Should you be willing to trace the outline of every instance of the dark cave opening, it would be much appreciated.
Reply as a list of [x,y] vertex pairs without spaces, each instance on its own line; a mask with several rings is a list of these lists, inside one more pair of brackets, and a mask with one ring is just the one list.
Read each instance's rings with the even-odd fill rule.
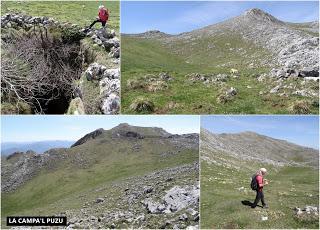
[[[2,55],[2,66],[5,66],[9,71],[1,71],[1,75],[6,74],[3,79],[6,79],[2,83],[3,88],[2,93],[3,97],[2,102],[7,99],[12,104],[16,103],[17,98],[30,106],[31,113],[38,114],[63,114],[67,112],[70,102],[73,98],[73,94],[76,86],[76,81],[81,77],[83,57],[80,45],[80,40],[84,37],[79,32],[65,29],[48,29],[39,26],[38,28],[29,31],[25,31],[17,37],[16,31],[8,33],[1,37],[4,45],[3,47],[5,51]],[[13,90],[9,87],[12,83],[17,84]],[[15,73],[10,75],[9,73]]]

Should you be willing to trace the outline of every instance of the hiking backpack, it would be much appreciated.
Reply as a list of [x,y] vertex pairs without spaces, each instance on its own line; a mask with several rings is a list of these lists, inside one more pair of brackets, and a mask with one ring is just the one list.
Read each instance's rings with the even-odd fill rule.
[[258,184],[256,179],[256,175],[252,177],[251,184],[251,189],[253,190],[257,190],[258,188]]

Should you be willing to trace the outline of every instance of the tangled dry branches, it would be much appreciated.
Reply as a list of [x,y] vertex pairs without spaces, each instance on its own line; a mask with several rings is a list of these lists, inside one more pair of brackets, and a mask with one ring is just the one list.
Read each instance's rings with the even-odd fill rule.
[[73,84],[74,80],[78,79],[81,73],[81,57],[78,55],[79,51],[79,44],[64,44],[61,40],[57,39],[50,35],[45,28],[39,28],[38,30],[18,40],[13,39],[2,43],[2,48],[4,51],[1,56],[1,62],[2,66],[1,71],[1,90],[2,100],[11,103],[25,102],[31,106],[35,113],[45,113],[48,105],[51,101],[61,97],[71,98],[73,90]]

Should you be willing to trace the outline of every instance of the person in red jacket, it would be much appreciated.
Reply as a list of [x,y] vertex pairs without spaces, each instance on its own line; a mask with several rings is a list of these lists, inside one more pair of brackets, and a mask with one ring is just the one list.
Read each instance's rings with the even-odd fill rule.
[[268,185],[268,181],[263,179],[263,176],[266,175],[267,171],[265,168],[262,168],[258,170],[255,177],[258,187],[256,191],[256,197],[254,202],[251,207],[254,208],[256,207],[260,200],[261,200],[263,207],[264,208],[268,208],[268,206],[265,202],[264,198],[263,187],[266,185]]
[[104,9],[106,8],[102,5],[99,6],[98,16],[96,20],[88,27],[89,29],[93,27],[95,23],[100,22],[101,22],[103,28],[105,27],[107,22],[109,18],[109,13],[108,9]]

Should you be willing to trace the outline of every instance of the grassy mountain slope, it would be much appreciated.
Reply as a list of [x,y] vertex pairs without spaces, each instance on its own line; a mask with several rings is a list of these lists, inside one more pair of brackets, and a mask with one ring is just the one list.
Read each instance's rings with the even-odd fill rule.
[[[318,207],[319,197],[318,183],[319,183],[318,169],[301,165],[295,166],[288,164],[280,166],[274,163],[265,163],[236,156],[223,149],[224,143],[218,146],[210,140],[216,136],[202,129],[201,136],[201,144],[200,148],[201,156],[201,200],[200,204],[201,216],[201,228],[307,228],[319,228],[318,216],[309,217],[303,218],[296,215],[294,209],[296,206],[301,208],[310,205]],[[270,209],[263,209],[259,207],[252,209],[248,206],[243,205],[241,201],[248,201],[253,202],[255,197],[255,192],[251,190],[250,186],[251,176],[261,167],[265,167],[269,171],[265,178],[269,180],[270,184],[264,188],[265,197]],[[285,164],[287,155],[286,151],[280,150],[284,143],[278,139],[278,144],[274,138],[274,155],[279,157],[278,161]],[[233,143],[232,149],[242,148],[240,142],[250,145],[250,143],[239,139],[239,143]],[[314,157],[314,161],[318,162],[318,156],[315,150]],[[259,143],[255,144],[250,147],[258,149]],[[262,159],[269,158],[258,152]],[[258,142],[269,141],[268,139],[264,138]],[[299,164],[304,160],[300,159],[295,163]],[[269,218],[263,222],[262,217]],[[296,144],[291,146],[297,148]],[[286,143],[288,147],[291,144]],[[269,153],[272,147],[270,145]]]
[[[146,33],[132,35],[122,35],[122,113],[138,113],[129,107],[137,97],[142,97],[146,100],[152,101],[155,105],[154,113],[197,113],[201,114],[220,113],[277,114],[300,113],[289,108],[298,101],[305,100],[306,108],[305,113],[319,113],[315,95],[307,97],[293,94],[294,90],[307,89],[318,91],[316,82],[301,83],[300,79],[291,78],[285,81],[285,85],[279,93],[270,93],[271,89],[279,85],[278,80],[268,76],[273,67],[278,69],[277,54],[263,46],[264,42],[253,42],[254,38],[258,40],[264,37],[264,26],[268,32],[273,27],[279,29],[285,28],[292,33],[304,33],[300,36],[314,36],[315,33],[301,28],[309,28],[310,25],[284,23],[276,20],[272,22],[263,22],[263,15],[254,20],[246,14],[223,22],[189,32],[176,35],[157,36],[157,31],[146,37]],[[166,82],[167,87],[151,91],[147,87],[155,83],[146,82],[147,75],[152,74],[156,76],[162,72],[168,73],[172,77],[172,81]],[[221,102],[217,98],[223,94],[232,87],[236,88],[238,94],[230,100]],[[208,80],[199,80],[191,81],[187,74],[196,73],[210,75]],[[146,87],[130,87],[130,81],[138,81]],[[217,80],[219,73],[229,76],[224,80]],[[238,73],[230,75],[230,69],[237,69]],[[264,76],[262,80],[258,80],[259,76]],[[260,30],[256,29],[261,25]]]
[[[43,155],[51,159],[39,169],[39,171],[15,190],[10,192],[2,193],[2,225],[3,227],[6,215],[39,215],[37,214],[49,215],[67,212],[68,218],[70,217],[71,210],[79,212],[86,203],[90,203],[103,194],[108,200],[109,209],[101,209],[100,215],[109,210],[117,208],[117,203],[116,198],[125,191],[124,187],[121,191],[117,191],[111,186],[130,182],[131,178],[142,177],[156,171],[161,171],[180,166],[192,164],[198,162],[197,139],[178,139],[166,137],[162,135],[146,137],[155,132],[159,134],[159,130],[155,130],[151,132],[151,128],[132,128],[141,134],[146,136],[143,139],[116,135],[121,130],[125,132],[128,127],[127,125],[117,127],[111,130],[105,131],[100,135],[82,144],[69,149],[51,150]],[[196,183],[198,177],[196,171],[185,173],[184,177]],[[13,159],[2,161],[2,169],[12,166],[17,162]],[[141,185],[131,185],[143,191],[143,187],[149,184],[143,184]],[[173,177],[173,181],[169,183],[177,184],[178,178]],[[126,202],[123,198],[122,202]]]
[[89,26],[95,18],[97,14],[99,5],[104,4],[110,11],[110,15],[109,24],[110,28],[119,31],[119,26],[120,22],[119,17],[119,1],[100,2],[84,1],[79,2],[73,1],[48,1],[44,4],[43,2],[25,1],[15,2],[17,1],[1,1],[1,13],[2,15],[9,12],[18,12],[34,16],[44,16],[51,17],[62,22],[72,23],[77,24],[83,26]]

